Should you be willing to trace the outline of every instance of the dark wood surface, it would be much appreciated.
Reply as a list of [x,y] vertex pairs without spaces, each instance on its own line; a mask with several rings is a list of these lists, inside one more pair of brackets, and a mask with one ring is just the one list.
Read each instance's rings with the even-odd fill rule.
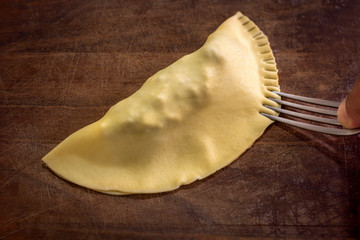
[[135,92],[147,78],[184,55],[198,49],[219,24],[239,10],[255,22],[269,38],[278,64],[281,89],[287,92],[339,101],[346,96],[355,80],[360,74],[360,1],[130,1],[12,0],[0,1],[0,239],[192,239],[291,238],[309,239],[320,238],[359,238],[360,210],[360,136],[344,137],[330,136],[298,129],[278,123],[273,124],[255,144],[235,162],[206,179],[167,193],[146,195],[118,196],[105,195],[82,188],[58,178],[42,163],[41,158],[71,133],[98,119],[114,104]]

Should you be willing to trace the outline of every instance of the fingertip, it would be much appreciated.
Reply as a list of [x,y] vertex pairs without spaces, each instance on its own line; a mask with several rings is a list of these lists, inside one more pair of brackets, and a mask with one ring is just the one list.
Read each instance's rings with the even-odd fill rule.
[[347,98],[345,98],[341,103],[338,109],[337,113],[337,117],[339,122],[344,128],[348,128],[349,129],[359,127],[359,122],[354,121],[354,119],[353,118],[349,116],[346,105],[347,101]]
[[347,128],[348,124],[348,117],[346,112],[346,108],[345,103],[346,105],[346,99],[344,99],[339,106],[338,110],[337,111],[337,117],[339,122],[343,127]]

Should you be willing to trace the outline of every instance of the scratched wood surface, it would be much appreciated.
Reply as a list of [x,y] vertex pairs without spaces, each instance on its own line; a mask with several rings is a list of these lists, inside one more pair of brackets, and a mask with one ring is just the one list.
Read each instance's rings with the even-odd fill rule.
[[360,73],[360,1],[129,1],[13,0],[0,2],[0,239],[199,239],[288,238],[312,239],[317,238],[359,238],[360,211],[360,136],[335,137],[297,129],[278,123],[273,124],[255,144],[232,164],[207,178],[169,193],[131,196],[110,196],[87,190],[58,178],[42,163],[41,158],[71,133],[98,119],[114,104],[135,92],[147,78],[184,55],[198,49],[221,22],[239,10],[252,19],[269,37],[277,61],[282,91],[335,100],[343,99]]

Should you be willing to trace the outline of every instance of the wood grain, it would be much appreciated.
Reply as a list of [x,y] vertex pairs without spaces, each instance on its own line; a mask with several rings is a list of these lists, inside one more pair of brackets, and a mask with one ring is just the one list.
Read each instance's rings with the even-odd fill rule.
[[278,64],[281,88],[287,92],[339,101],[345,97],[360,72],[360,3],[355,1],[125,1],[16,0],[0,2],[0,239],[217,239],[292,238],[305,239],[322,238],[329,239],[360,238],[360,135],[349,137],[334,137],[298,129],[278,123],[273,124],[255,144],[235,162],[206,179],[168,193],[119,197],[101,194],[82,188],[58,178],[42,163],[41,158],[69,134],[98,119],[114,104],[132,94],[152,75],[184,55],[198,49],[222,21],[240,11],[256,22],[269,38]]

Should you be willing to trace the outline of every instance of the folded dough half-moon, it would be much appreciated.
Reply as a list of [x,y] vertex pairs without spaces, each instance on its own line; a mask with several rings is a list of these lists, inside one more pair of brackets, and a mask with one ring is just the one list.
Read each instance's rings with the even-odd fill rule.
[[261,112],[276,114],[262,105],[275,105],[265,97],[279,98],[269,90],[279,90],[276,64],[267,38],[252,21],[239,12],[226,21],[211,35],[200,49],[182,58],[149,78],[137,92],[113,106],[100,120],[81,129],[68,137],[43,158],[48,167],[61,177],[79,185],[98,191],[112,194],[151,193],[169,191],[207,176],[229,164],[250,147],[272,121],[258,113]]

